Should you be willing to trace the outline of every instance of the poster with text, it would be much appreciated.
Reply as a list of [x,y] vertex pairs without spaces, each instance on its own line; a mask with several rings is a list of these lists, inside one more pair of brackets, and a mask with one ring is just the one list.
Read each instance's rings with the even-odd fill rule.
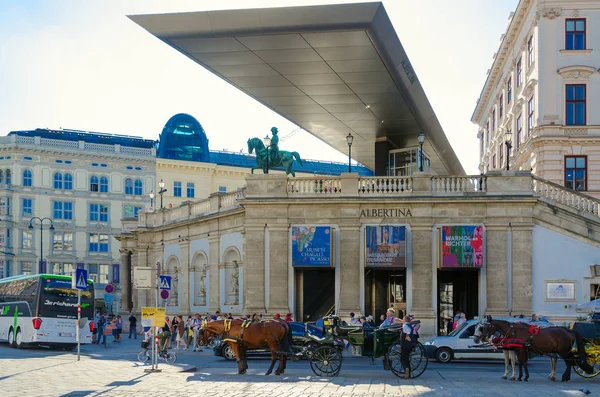
[[365,226],[365,263],[367,267],[406,267],[406,226]]
[[332,265],[331,256],[331,227],[327,226],[292,226],[292,266],[299,266],[327,267]]
[[442,234],[441,238],[442,250],[442,267],[484,267],[484,262],[483,243],[484,235],[483,226],[444,226],[441,228]]

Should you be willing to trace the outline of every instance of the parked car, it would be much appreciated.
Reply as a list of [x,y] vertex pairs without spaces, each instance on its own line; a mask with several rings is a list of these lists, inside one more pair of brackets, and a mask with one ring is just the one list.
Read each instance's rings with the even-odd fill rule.
[[[323,329],[311,323],[291,322],[287,324],[291,327],[292,333],[292,338],[293,350],[299,352],[303,353],[304,356],[309,357],[311,351],[318,346],[318,340],[323,336]],[[213,351],[214,355],[223,357],[228,360],[235,360],[235,356],[229,343],[218,340],[214,343]],[[268,348],[248,348],[247,353],[248,357],[266,357],[270,356],[270,352]],[[343,345],[343,341],[339,343]]]
[[[448,363],[456,359],[504,359],[503,351],[500,349],[495,350],[488,347],[478,347],[474,342],[474,333],[477,325],[480,320],[475,319],[467,321],[446,336],[440,336],[427,339],[423,343],[429,358],[433,358],[442,363]],[[529,322],[525,319],[508,317],[500,319],[512,322],[520,321],[542,327],[554,326],[554,324],[545,321]]]

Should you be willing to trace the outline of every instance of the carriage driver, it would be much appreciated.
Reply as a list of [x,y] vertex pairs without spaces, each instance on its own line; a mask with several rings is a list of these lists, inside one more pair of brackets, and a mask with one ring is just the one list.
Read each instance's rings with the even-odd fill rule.
[[401,321],[401,324],[403,324],[402,330],[401,351],[401,363],[405,370],[404,379],[410,379],[410,352],[417,342],[417,333],[413,324],[411,324],[411,320],[409,316],[405,316]]
[[389,308],[386,313],[386,318],[382,323],[379,328],[381,329],[387,327],[395,325],[399,325],[403,323],[402,322],[401,319],[397,318],[395,315],[395,309],[393,308]]

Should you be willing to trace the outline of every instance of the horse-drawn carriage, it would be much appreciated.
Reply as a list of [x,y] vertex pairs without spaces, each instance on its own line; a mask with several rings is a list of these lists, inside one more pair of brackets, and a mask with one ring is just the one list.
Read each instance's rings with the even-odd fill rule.
[[593,369],[593,372],[589,373],[584,371],[577,363],[574,367],[574,371],[579,375],[585,378],[593,378],[600,374],[600,313],[598,314],[594,314],[593,321],[579,322],[574,322],[571,327],[571,328],[579,333],[584,341],[585,345],[586,361]]
[[[325,330],[328,335],[324,338],[324,342],[333,337],[342,337],[347,339],[351,345],[361,347],[361,355],[373,359],[383,357],[384,370],[390,370],[397,376],[403,376],[405,371],[401,363],[401,326],[393,326],[382,329],[366,328],[359,326],[342,324],[340,317],[334,316],[325,319]],[[342,364],[342,351],[328,343],[322,343],[312,353],[310,357],[310,365],[313,372],[318,376],[334,377],[339,374]],[[428,358],[424,347],[419,341],[413,345],[409,356],[410,364],[410,378],[417,378],[426,370],[428,363]]]

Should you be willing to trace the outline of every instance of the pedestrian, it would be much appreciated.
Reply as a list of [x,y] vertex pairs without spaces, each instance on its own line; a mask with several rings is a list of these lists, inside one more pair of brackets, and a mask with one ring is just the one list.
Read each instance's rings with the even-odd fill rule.
[[116,340],[118,343],[121,343],[122,333],[123,324],[122,319],[120,315],[119,315],[115,318],[115,322]]
[[185,329],[185,325],[183,319],[181,315],[177,316],[177,317],[176,336],[176,342],[177,344],[175,349],[179,351],[180,344],[184,344],[184,349],[182,350],[188,350],[188,346],[186,342]]
[[412,349],[416,343],[417,338],[415,334],[413,325],[410,322],[410,316],[405,316],[402,320],[403,325],[402,329],[401,352],[401,363],[405,370],[404,379],[410,379],[410,354]]
[[168,338],[166,338],[166,348],[171,348],[171,335],[173,332],[173,327],[171,322],[168,317],[169,316],[165,316],[165,326],[164,324],[162,333],[166,333],[168,330],[169,336],[168,334]]
[[199,346],[199,334],[202,323],[202,320],[199,313],[196,313],[193,320],[192,319],[193,331],[193,343],[194,351],[198,351],[202,352],[203,351]]
[[129,339],[131,339],[133,333],[135,339],[137,339],[137,334],[136,330],[137,324],[137,319],[134,315],[132,311],[128,320],[129,322]]
[[172,321],[171,324],[171,332],[172,334],[170,342],[171,342],[170,347],[176,341],[178,325],[178,316],[174,316]]
[[106,335],[104,335],[104,329],[106,324],[106,320],[105,315],[101,314],[98,316],[97,325],[97,339],[96,343],[100,345],[102,339],[104,341],[102,342],[106,347]]

